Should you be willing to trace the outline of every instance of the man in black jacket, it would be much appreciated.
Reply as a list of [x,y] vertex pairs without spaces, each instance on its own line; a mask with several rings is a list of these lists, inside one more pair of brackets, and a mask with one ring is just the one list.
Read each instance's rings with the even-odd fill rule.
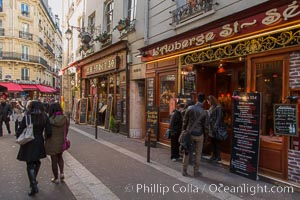
[[0,98],[0,136],[3,136],[3,127],[2,129],[3,122],[5,123],[8,133],[11,134],[9,122],[10,120],[10,116],[12,112],[10,105],[6,103],[6,101],[4,97],[2,95]]
[[[191,142],[193,143],[195,152],[194,173],[194,177],[202,175],[199,171],[201,154],[202,153],[204,134],[208,129],[208,113],[203,108],[203,104],[205,100],[205,96],[203,93],[199,93],[198,98],[198,102],[194,105],[190,106],[186,111],[183,120],[183,130],[188,130],[189,134],[191,134]],[[183,161],[182,175],[187,177],[187,169],[189,162],[189,156],[193,152],[189,152],[184,154]]]
[[183,111],[184,105],[185,104],[178,104],[177,107],[172,114],[172,115],[169,128],[170,129],[171,147],[171,157],[172,161],[177,161],[175,160],[179,159],[179,149],[180,145],[178,141],[182,128],[182,126],[183,119],[181,112]]

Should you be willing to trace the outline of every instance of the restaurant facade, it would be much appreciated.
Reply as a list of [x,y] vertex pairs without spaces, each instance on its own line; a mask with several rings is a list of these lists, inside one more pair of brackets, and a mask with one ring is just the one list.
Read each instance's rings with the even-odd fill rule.
[[300,140],[297,127],[297,134],[293,136],[274,134],[274,104],[283,104],[288,102],[286,97],[291,95],[300,96],[300,7],[300,1],[273,1],[259,5],[210,23],[203,26],[144,47],[140,49],[144,56],[141,60],[146,63],[146,107],[158,107],[158,127],[157,138],[159,142],[169,144],[169,140],[164,138],[164,134],[169,125],[170,115],[175,106],[174,102],[179,101],[186,102],[191,101],[195,102],[197,93],[203,92],[207,95],[215,95],[223,108],[225,122],[228,128],[229,138],[221,142],[222,160],[229,161],[232,152],[233,128],[233,93],[237,91],[241,93],[261,93],[261,105],[259,139],[259,160],[258,167],[260,175],[300,184],[300,176],[297,172],[300,162],[299,158],[300,152]]

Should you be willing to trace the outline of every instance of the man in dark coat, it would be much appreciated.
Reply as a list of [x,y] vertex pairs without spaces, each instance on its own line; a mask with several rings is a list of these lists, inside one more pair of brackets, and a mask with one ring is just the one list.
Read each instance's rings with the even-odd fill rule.
[[[194,175],[194,176],[198,176],[202,174],[199,172],[201,153],[202,153],[204,134],[206,132],[208,132],[208,116],[207,112],[203,108],[203,104],[205,100],[205,96],[203,93],[199,93],[198,97],[198,101],[195,105],[188,107],[184,116],[183,121],[183,130],[188,130],[189,133],[191,137],[191,142],[193,143],[195,151]],[[182,175],[187,177],[187,169],[189,162],[189,156],[191,152],[184,154],[183,161]]]
[[172,161],[177,161],[175,160],[179,159],[179,149],[180,145],[178,140],[181,132],[182,126],[182,115],[181,113],[184,107],[184,104],[178,104],[177,107],[172,114],[172,115],[169,128],[170,129],[171,147],[171,157]]
[[12,112],[10,105],[7,102],[6,104],[6,100],[4,96],[1,96],[0,99],[0,136],[4,135],[3,134],[3,130],[2,125],[3,127],[3,122],[5,123],[8,133],[11,134],[10,126],[9,122],[10,120],[10,116]]

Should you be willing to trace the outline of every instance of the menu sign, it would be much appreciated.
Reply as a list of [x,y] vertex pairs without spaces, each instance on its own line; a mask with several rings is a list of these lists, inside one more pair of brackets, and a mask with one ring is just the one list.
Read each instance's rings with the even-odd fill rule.
[[147,78],[147,106],[152,107],[150,106],[154,106],[155,102],[154,101],[154,91],[155,93],[154,83],[155,79],[153,78]]
[[156,107],[149,107],[147,108],[146,117],[147,115],[146,120],[146,127],[147,131],[150,129],[151,134],[156,135],[158,138],[158,108]]
[[105,129],[109,129],[110,127],[109,128],[110,124],[109,125],[111,114],[113,102],[113,97],[111,96],[108,97],[106,112],[105,115],[105,123],[104,125]]
[[230,166],[230,172],[252,179],[257,180],[258,165],[259,147],[259,141],[260,137],[259,134],[261,122],[261,93],[244,93],[240,95],[233,97],[233,129],[232,146]]
[[275,104],[274,107],[274,133],[278,135],[282,135],[297,136],[298,134],[298,118],[297,120],[298,115],[297,110],[298,112],[298,108],[297,104]]
[[196,76],[194,72],[190,72],[185,76],[184,77],[184,91],[185,95],[187,93],[191,93],[195,92],[195,90]]
[[83,124],[87,123],[87,113],[88,103],[88,99],[86,98],[82,98],[80,106],[80,112],[79,123],[81,124]]

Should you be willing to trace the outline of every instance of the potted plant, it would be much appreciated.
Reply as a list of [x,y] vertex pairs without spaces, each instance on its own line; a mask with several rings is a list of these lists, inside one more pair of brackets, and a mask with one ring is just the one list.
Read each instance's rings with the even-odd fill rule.
[[97,40],[102,43],[105,43],[110,39],[111,35],[111,34],[106,31],[103,32],[103,33],[99,35],[96,39]]
[[117,26],[114,28],[119,30],[117,31],[121,31],[128,27],[130,24],[130,20],[127,16],[126,18],[120,19]]

